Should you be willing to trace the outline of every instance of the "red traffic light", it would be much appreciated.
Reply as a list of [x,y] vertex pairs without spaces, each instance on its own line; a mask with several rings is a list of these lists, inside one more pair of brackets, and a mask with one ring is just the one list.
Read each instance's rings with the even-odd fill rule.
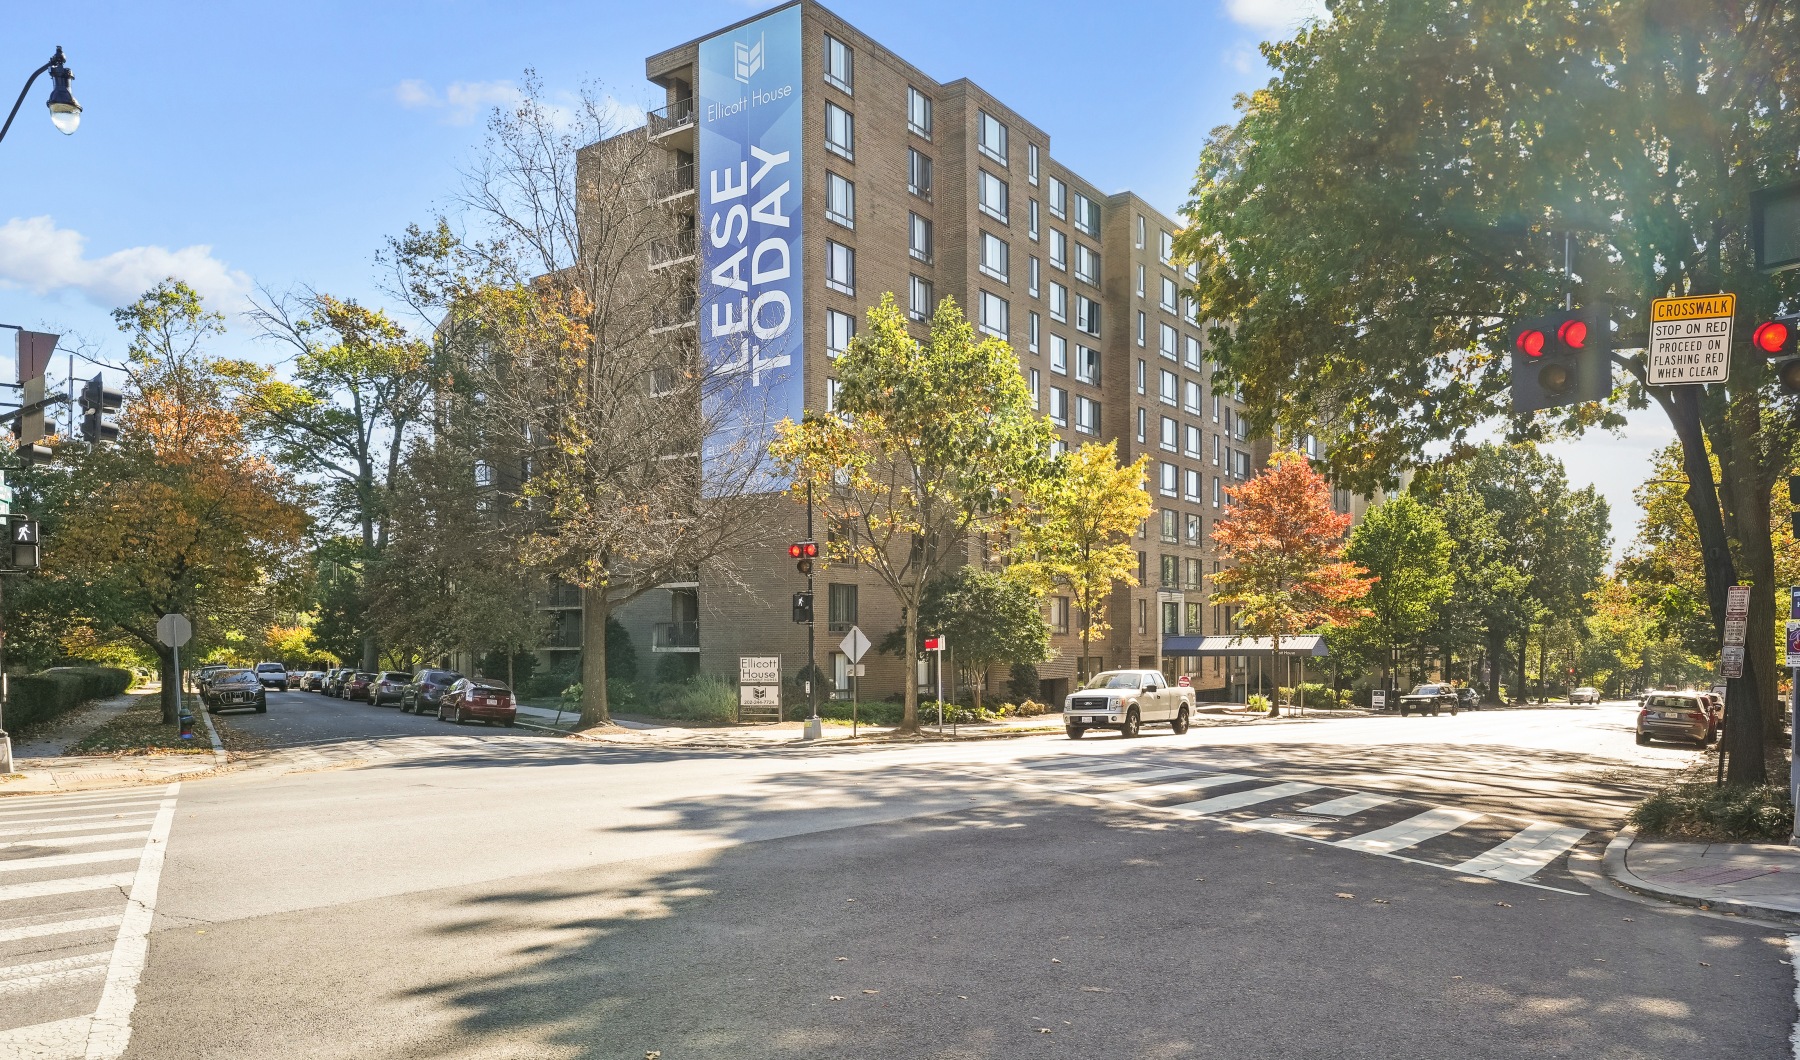
[[1758,326],[1753,333],[1752,342],[1764,355],[1778,355],[1786,351],[1793,335],[1793,329],[1784,321],[1769,321]]
[[1544,332],[1534,329],[1528,329],[1520,332],[1516,340],[1516,347],[1528,356],[1535,358],[1543,355],[1546,339]]
[[1578,318],[1571,318],[1566,320],[1559,326],[1557,334],[1559,339],[1565,346],[1575,349],[1581,349],[1585,344],[1589,327],[1586,322]]
[[803,548],[801,544],[796,543],[789,546],[788,553],[791,558],[800,558],[803,554]]
[[802,544],[804,555],[810,558],[818,556],[818,548],[816,542],[809,541]]
[[804,541],[789,545],[788,551],[789,557],[797,559],[804,557],[812,558],[818,556],[818,547],[815,541]]

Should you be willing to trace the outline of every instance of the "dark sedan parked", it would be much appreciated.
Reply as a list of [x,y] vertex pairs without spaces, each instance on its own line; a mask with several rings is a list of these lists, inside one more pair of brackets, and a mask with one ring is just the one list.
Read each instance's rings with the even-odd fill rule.
[[457,681],[462,679],[462,675],[452,670],[428,668],[417,672],[402,694],[400,709],[405,712],[423,714],[436,712],[444,692]]
[[472,720],[488,723],[498,722],[513,728],[516,718],[516,709],[511,691],[502,684],[484,679],[461,678],[442,695],[437,708],[437,717],[441,720],[449,720],[459,724]]
[[323,694],[333,697],[341,697],[344,683],[355,674],[353,670],[342,668],[327,671],[322,687]]
[[410,681],[410,675],[403,672],[381,672],[371,685],[368,698],[373,705],[398,704],[402,702],[404,692]]
[[306,672],[303,676],[299,687],[303,690],[311,692],[318,692],[322,691],[325,675],[324,671],[313,670]]
[[203,697],[206,708],[212,712],[228,709],[251,709],[258,713],[267,713],[267,691],[256,673],[247,669],[227,669],[216,672],[210,679]]

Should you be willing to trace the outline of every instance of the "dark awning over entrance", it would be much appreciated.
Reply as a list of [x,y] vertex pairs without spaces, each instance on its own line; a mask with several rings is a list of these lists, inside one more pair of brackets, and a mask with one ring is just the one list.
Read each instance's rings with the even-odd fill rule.
[[[1273,638],[1225,636],[1199,636],[1165,635],[1162,640],[1164,655],[1206,656],[1273,656]],[[1301,655],[1315,657],[1325,657],[1329,655],[1324,636],[1308,635],[1281,639],[1280,646],[1282,656]]]

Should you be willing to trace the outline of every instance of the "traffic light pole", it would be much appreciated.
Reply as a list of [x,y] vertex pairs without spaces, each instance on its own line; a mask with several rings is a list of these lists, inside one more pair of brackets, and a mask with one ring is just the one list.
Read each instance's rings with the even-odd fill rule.
[[[808,678],[805,686],[808,695],[810,711],[810,730],[816,733],[820,726],[817,710],[817,696],[818,671],[816,665],[815,644],[816,598],[813,594],[815,586],[815,576],[810,564],[807,576],[807,591],[813,604],[807,625],[808,653]],[[808,541],[815,541],[812,489],[810,480],[807,489],[807,521],[806,536]]]

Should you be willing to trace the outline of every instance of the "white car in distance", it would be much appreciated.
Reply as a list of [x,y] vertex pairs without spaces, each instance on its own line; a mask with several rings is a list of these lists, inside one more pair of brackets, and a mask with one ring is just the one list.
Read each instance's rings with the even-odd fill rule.
[[1170,685],[1162,673],[1155,670],[1113,670],[1096,674],[1082,689],[1066,696],[1064,714],[1066,732],[1070,739],[1080,739],[1088,729],[1102,728],[1116,730],[1128,738],[1137,736],[1144,724],[1168,724],[1176,735],[1186,732],[1197,705],[1193,688]]

